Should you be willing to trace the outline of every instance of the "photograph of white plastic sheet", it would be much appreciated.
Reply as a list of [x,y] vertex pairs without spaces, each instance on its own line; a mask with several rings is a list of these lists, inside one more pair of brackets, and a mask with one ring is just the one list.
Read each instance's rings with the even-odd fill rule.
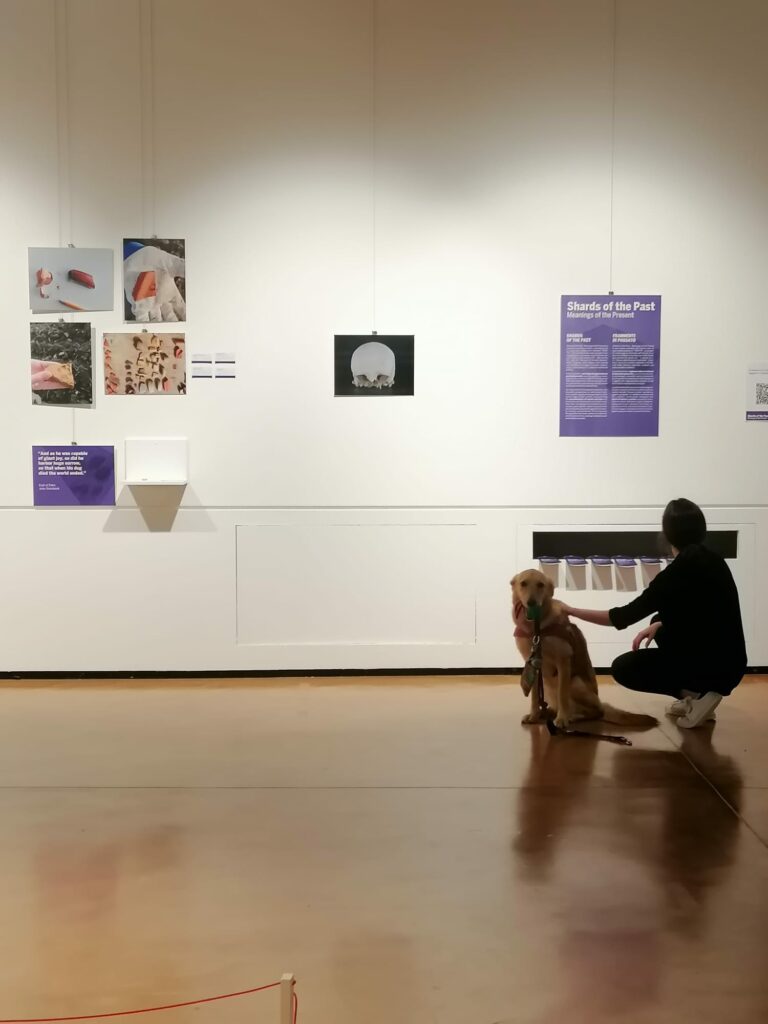
[[185,243],[184,239],[130,238],[123,241],[123,277],[125,322],[186,322],[186,270]]

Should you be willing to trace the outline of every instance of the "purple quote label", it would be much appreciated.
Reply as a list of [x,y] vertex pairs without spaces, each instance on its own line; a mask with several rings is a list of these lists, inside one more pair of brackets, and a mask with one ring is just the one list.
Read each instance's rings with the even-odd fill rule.
[[39,506],[115,506],[114,446],[70,446],[33,446],[33,483],[34,505]]

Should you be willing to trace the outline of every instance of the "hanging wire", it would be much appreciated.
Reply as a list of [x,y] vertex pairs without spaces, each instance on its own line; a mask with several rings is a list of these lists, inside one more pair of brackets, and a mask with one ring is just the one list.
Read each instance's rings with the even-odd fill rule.
[[376,334],[377,328],[377,174],[378,140],[377,133],[378,97],[378,0],[372,0],[371,15],[371,167],[372,191],[372,333]]
[[155,161],[156,139],[155,94],[155,40],[154,25],[155,17],[153,0],[140,0],[139,13],[140,48],[140,96],[143,229],[146,234],[154,237],[156,233],[156,180]]
[[608,293],[613,294],[614,227],[615,179],[616,120],[616,83],[618,0],[612,0],[612,44],[611,75],[611,115],[610,138],[610,180],[609,223],[609,254]]

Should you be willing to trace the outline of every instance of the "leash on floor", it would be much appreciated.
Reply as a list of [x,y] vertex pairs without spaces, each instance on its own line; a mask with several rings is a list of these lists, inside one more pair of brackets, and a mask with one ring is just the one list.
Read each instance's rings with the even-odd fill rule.
[[625,737],[581,730],[560,728],[556,725],[552,719],[545,697],[543,670],[543,660],[541,650],[540,618],[541,610],[538,605],[530,604],[526,610],[526,618],[532,622],[531,652],[523,671],[529,682],[536,687],[537,709],[538,715],[545,723],[550,736],[586,737],[625,746],[632,746],[631,741]]

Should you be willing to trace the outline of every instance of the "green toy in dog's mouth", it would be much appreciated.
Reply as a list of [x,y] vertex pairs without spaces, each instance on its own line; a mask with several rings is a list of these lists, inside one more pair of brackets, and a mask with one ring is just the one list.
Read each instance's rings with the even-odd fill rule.
[[541,617],[541,606],[533,601],[527,603],[526,612],[526,619],[530,621],[539,621]]

